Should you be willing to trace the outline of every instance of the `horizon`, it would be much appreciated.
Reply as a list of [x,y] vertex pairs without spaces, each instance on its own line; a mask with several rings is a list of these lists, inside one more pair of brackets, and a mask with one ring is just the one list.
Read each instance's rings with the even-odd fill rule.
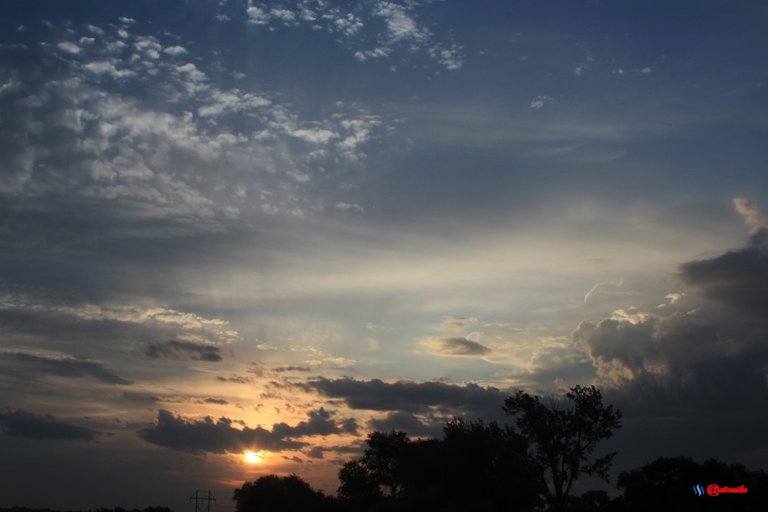
[[663,456],[688,456],[768,469],[768,223],[766,23],[766,3],[627,1],[489,2],[482,8],[458,1],[276,2],[241,0],[99,2],[10,1],[0,16],[0,389],[0,467],[3,477],[0,505],[78,509],[164,505],[179,511],[194,490],[210,490],[227,504],[234,488],[268,474],[297,474],[316,488],[335,495],[339,467],[358,453],[370,431],[399,429],[415,436],[437,436],[451,416],[511,423],[502,410],[503,399],[519,388],[540,395],[560,395],[571,386],[596,384],[607,402],[624,411],[623,426],[603,448],[617,451],[610,490],[617,474]]

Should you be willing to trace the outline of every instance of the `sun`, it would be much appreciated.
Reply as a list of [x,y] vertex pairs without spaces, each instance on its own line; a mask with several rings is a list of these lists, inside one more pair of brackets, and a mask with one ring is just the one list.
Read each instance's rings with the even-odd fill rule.
[[261,462],[264,458],[264,454],[261,452],[254,452],[249,450],[244,452],[243,456],[243,460],[249,464],[257,464]]

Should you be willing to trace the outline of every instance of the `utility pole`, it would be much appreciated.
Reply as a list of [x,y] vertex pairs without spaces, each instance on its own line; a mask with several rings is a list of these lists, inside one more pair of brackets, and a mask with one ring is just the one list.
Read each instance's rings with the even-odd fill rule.
[[202,501],[206,501],[206,506],[205,511],[210,512],[211,501],[217,501],[209,489],[204,496],[201,491],[195,490],[195,494],[189,498],[189,502],[194,501],[195,505],[195,512],[199,512],[198,503]]

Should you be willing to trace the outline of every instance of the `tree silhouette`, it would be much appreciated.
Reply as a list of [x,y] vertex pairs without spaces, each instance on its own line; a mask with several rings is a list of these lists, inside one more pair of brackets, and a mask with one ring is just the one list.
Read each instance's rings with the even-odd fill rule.
[[[356,510],[433,510],[454,511],[475,510],[479,511],[530,510],[536,505],[541,492],[535,465],[528,455],[528,441],[508,427],[500,427],[496,423],[468,422],[457,418],[444,425],[444,439],[424,439],[410,440],[404,432],[373,432],[367,440],[368,446],[361,458],[346,463],[339,473],[340,482],[339,495]],[[510,493],[510,485],[514,485],[515,491]]]
[[237,512],[310,512],[331,510],[333,502],[321,492],[313,490],[310,485],[298,476],[294,474],[286,477],[274,475],[263,476],[253,482],[245,482],[241,488],[235,489],[234,496]]
[[561,511],[566,509],[574,482],[582,475],[596,475],[608,481],[607,474],[615,453],[592,459],[591,455],[600,441],[609,438],[620,425],[621,412],[603,404],[601,392],[594,386],[574,386],[565,396],[568,402],[567,407],[557,403],[547,406],[539,397],[520,391],[505,400],[504,411],[516,417],[520,433],[531,443],[533,458],[540,465],[544,495],[553,509]]
[[339,479],[341,483],[338,489],[339,497],[346,500],[357,508],[362,509],[381,499],[383,495],[376,480],[369,470],[363,465],[361,461],[354,460],[345,463],[339,473]]

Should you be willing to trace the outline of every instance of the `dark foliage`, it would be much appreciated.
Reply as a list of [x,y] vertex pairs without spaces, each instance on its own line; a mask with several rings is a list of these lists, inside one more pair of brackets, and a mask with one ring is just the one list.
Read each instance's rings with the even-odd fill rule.
[[[697,510],[760,511],[768,510],[768,474],[762,471],[751,471],[738,464],[728,464],[711,458],[700,464],[689,458],[679,457],[675,458],[659,458],[637,469],[622,472],[618,479],[618,486],[624,493],[617,501],[617,508],[633,512],[657,509]],[[699,484],[705,489],[712,484],[731,487],[745,486],[749,491],[745,494],[722,494],[718,496],[696,496],[693,486]]]
[[484,511],[533,509],[541,492],[536,467],[528,456],[528,443],[509,427],[501,427],[495,423],[469,422],[456,418],[445,425],[443,439],[410,440],[404,432],[372,433],[367,440],[368,446],[363,456],[344,465],[339,475],[341,483],[338,494],[348,504],[358,510],[473,510]]
[[547,406],[539,397],[520,391],[505,400],[504,410],[509,414],[516,416],[521,435],[531,443],[533,458],[541,470],[542,488],[546,498],[553,510],[561,511],[569,508],[573,483],[582,475],[596,475],[608,480],[608,471],[615,453],[611,453],[592,459],[592,454],[599,442],[612,436],[613,432],[620,427],[621,413],[610,405],[603,405],[601,392],[593,386],[586,387],[574,386],[566,395],[566,406],[555,403]]
[[333,510],[334,500],[326,496],[322,492],[313,490],[309,484],[296,475],[284,477],[274,475],[262,476],[254,482],[245,482],[241,488],[235,489],[233,497],[235,501],[237,512],[317,512]]

